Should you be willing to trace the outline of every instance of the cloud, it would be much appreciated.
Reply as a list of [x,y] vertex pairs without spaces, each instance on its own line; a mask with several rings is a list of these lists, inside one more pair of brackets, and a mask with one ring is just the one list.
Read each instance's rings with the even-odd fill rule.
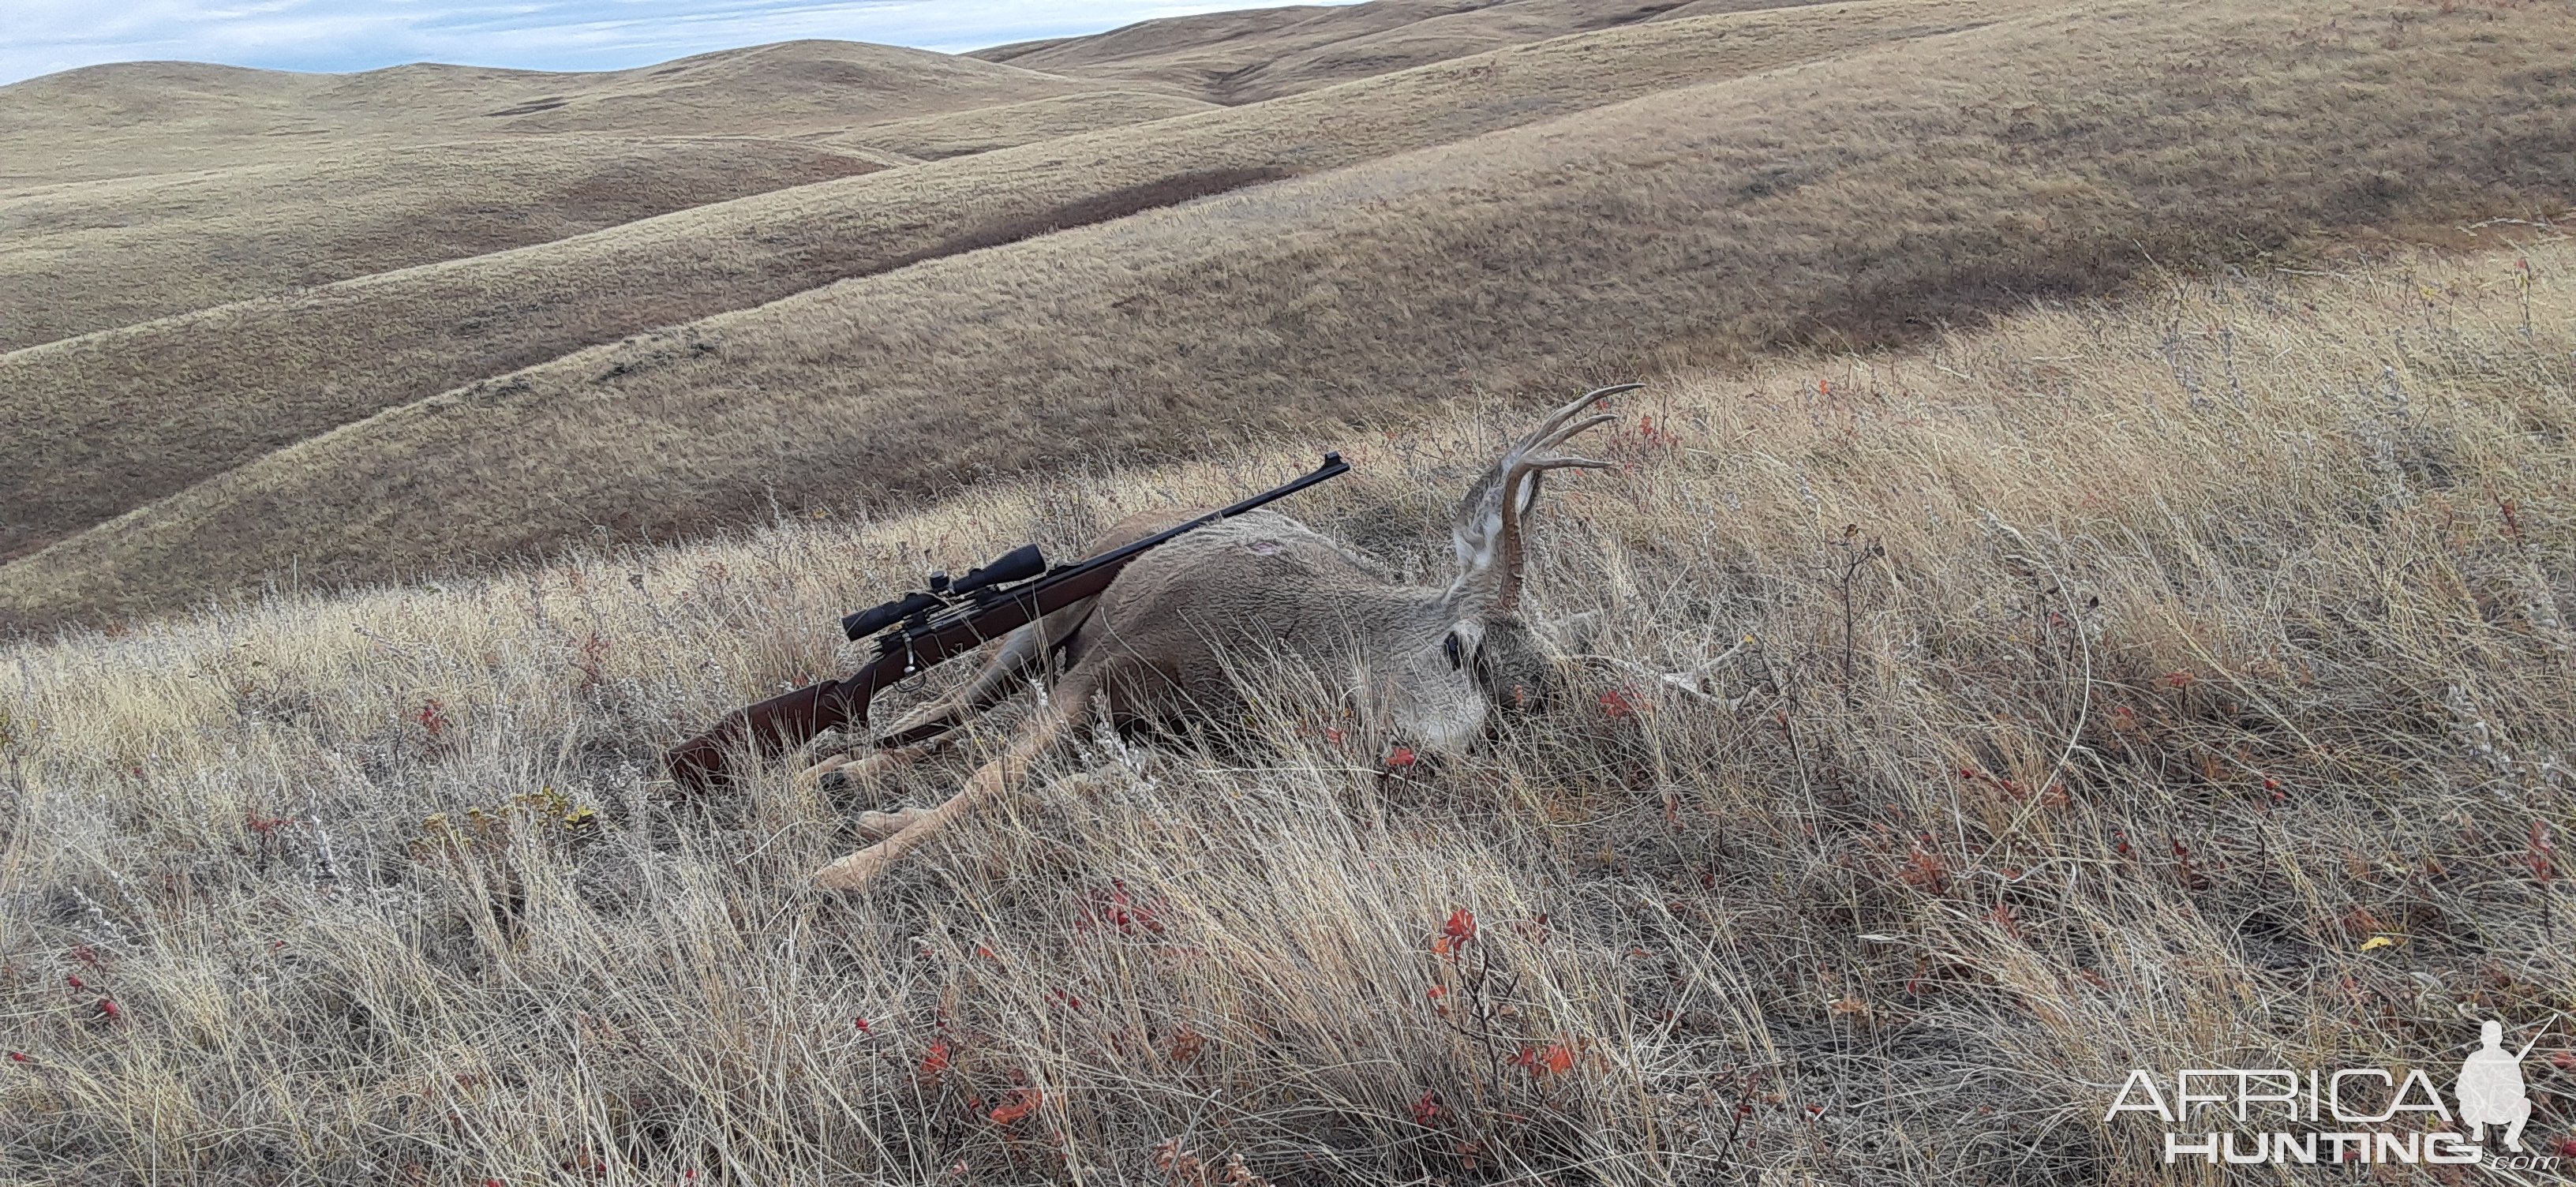
[[1182,0],[493,0],[143,0],[105,5],[96,0],[0,0],[0,84],[98,62],[175,59],[292,70],[350,71],[421,61],[553,70],[620,69],[707,51],[799,38],[829,38],[897,44],[952,52],[1018,40],[1093,32],[1151,18],[1245,7],[1245,2],[1194,3]]

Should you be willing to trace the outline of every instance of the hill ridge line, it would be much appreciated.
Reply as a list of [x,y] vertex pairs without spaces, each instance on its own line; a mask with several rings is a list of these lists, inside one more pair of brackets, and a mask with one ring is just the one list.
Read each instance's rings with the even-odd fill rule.
[[[714,213],[727,218],[728,234],[749,234],[768,210],[789,218],[829,218],[836,227],[849,218],[837,204],[804,209],[800,205],[834,185],[909,185],[931,176],[977,179],[978,192],[984,192],[984,181],[1016,171],[1041,178],[1057,176],[1043,171],[1062,164],[1068,154],[1091,153],[1105,163],[1122,158],[1139,139],[1137,127],[1154,127],[1153,143],[1169,142],[1172,128],[1190,127],[1188,120],[1204,119],[1225,133],[1211,145],[1237,144],[1235,148],[1191,158],[1194,165],[1186,170],[1167,163],[1150,166],[1162,176],[1205,169],[1208,161],[1288,162],[1290,171],[1338,167],[1339,163],[1384,157],[1391,149],[1341,142],[1322,130],[1348,128],[1351,115],[1340,108],[1345,89],[1387,86],[1452,92],[1458,78],[1484,69],[1539,84],[1555,76],[1547,71],[1598,70],[1595,48],[1602,38],[1634,38],[1669,55],[1686,46],[1698,55],[1711,27],[1697,22],[1706,21],[1731,33],[1744,32],[1750,39],[1715,38],[1735,56],[1748,59],[1736,66],[1731,56],[1705,67],[1696,56],[1687,59],[1645,59],[1652,67],[1639,67],[1639,59],[1612,59],[1637,69],[1622,70],[1607,95],[1557,96],[1548,100],[1558,107],[1490,114],[1467,98],[1452,97],[1453,123],[1464,119],[1465,126],[1417,137],[1418,143],[1390,148],[1397,154],[1455,139],[1462,133],[1481,135],[1496,125],[1522,126],[1664,90],[1680,79],[1725,81],[1769,73],[1785,66],[1824,60],[1891,41],[1984,27],[1998,20],[2014,20],[2051,7],[2039,2],[1954,3],[1928,6],[1867,0],[1823,8],[1853,17],[1818,34],[1809,23],[1820,9],[1800,9],[1790,18],[1773,11],[1715,15],[1694,20],[1573,35],[1412,68],[1378,80],[1366,80],[1246,106],[1182,114],[1147,125],[1087,133],[960,158],[871,175],[787,189],[635,221],[585,234],[468,259],[443,261],[341,281],[296,298],[269,297],[179,316],[152,325],[185,325],[193,335],[201,325],[212,333],[226,311],[251,311],[265,320],[249,323],[255,328],[277,319],[262,310],[295,308],[300,301],[325,301],[297,319],[299,336],[306,334],[313,311],[337,307],[354,311],[371,293],[409,279],[432,283],[443,277],[455,277],[458,292],[479,291],[505,278],[480,276],[474,270],[497,260],[541,261],[554,268],[556,258],[543,253],[574,251],[586,246],[625,253],[649,247],[658,253],[680,243],[705,241],[706,232],[690,221]],[[656,328],[680,325],[712,315],[760,307],[847,278],[844,273],[755,300],[693,311],[686,316],[619,325],[584,343],[534,356],[495,355],[502,365],[436,385],[410,398],[416,401],[496,376],[507,375],[567,354]],[[38,376],[59,369],[68,360],[87,357],[105,343],[123,349],[143,339],[144,326],[125,328],[41,345],[0,357],[0,364]],[[11,549],[21,559],[64,538],[113,519],[118,512],[159,501],[221,471],[212,471],[154,492],[52,538],[32,541],[37,547]],[[372,408],[246,453],[230,462],[225,469],[247,464],[334,425],[361,421],[380,409]],[[1253,118],[1265,139],[1248,151],[1239,144],[1233,122]],[[898,249],[876,260],[918,260],[935,241],[918,246],[881,245]],[[1024,207],[1041,199],[1060,206],[1062,201],[1039,194],[1008,193],[1004,201]],[[163,402],[146,409],[146,415],[191,415],[183,403],[162,414]],[[397,374],[384,371],[385,379],[368,378],[378,371],[356,373],[355,383],[392,382]],[[1395,116],[1380,116],[1392,126],[1415,127]],[[458,295],[446,303],[488,299]],[[1365,89],[1358,93],[1381,98],[1388,92]],[[868,241],[851,241],[870,251],[879,250]],[[410,401],[396,400],[379,407],[394,407]],[[137,390],[135,399],[150,396],[148,390]],[[1525,73],[1534,65],[1542,71],[1537,76]],[[1134,164],[1121,164],[1122,170],[1138,171]],[[1088,184],[1075,188],[1097,194]],[[304,398],[325,397],[327,389]],[[653,299],[660,300],[663,289],[655,289]],[[39,360],[45,368],[31,368]]]

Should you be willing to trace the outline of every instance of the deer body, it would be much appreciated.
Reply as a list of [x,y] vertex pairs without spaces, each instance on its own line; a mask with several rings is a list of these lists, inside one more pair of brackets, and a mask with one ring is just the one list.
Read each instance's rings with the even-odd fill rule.
[[[863,816],[861,825],[878,843],[827,866],[817,877],[827,888],[858,889],[911,848],[1016,782],[1064,729],[1099,712],[1118,725],[1222,714],[1242,706],[1241,668],[1246,662],[1283,661],[1307,666],[1346,696],[1367,734],[1435,753],[1462,753],[1483,733],[1494,701],[1520,696],[1511,671],[1535,653],[1517,615],[1523,516],[1534,504],[1546,469],[1602,467],[1604,463],[1547,452],[1610,416],[1575,417],[1595,401],[1635,385],[1595,391],[1564,407],[1512,447],[1469,491],[1452,520],[1459,573],[1446,587],[1391,582],[1341,543],[1281,513],[1255,511],[1183,535],[1134,559],[1105,592],[1014,631],[969,684],[909,714],[885,732],[897,736],[932,726],[950,730],[1045,670],[1051,653],[1061,652],[1061,672],[1040,712],[1004,756],[978,769],[959,794],[935,809]],[[1196,513],[1168,512],[1129,518],[1104,534],[1094,553],[1147,537]],[[856,761],[823,763],[805,775],[855,774],[902,759],[903,751],[883,751]]]

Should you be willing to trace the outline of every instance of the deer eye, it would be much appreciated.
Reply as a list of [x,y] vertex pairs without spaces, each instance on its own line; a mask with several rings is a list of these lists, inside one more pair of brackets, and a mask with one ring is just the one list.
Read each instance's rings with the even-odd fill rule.
[[1453,670],[1462,669],[1464,664],[1463,648],[1459,635],[1454,631],[1445,636],[1443,649],[1444,654]]

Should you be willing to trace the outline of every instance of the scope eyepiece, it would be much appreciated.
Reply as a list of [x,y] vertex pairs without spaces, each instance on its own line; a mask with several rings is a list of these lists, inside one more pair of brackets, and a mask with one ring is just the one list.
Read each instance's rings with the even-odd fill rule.
[[847,616],[841,621],[846,638],[855,641],[877,633],[917,614],[924,614],[943,608],[947,603],[933,593],[919,592]]

